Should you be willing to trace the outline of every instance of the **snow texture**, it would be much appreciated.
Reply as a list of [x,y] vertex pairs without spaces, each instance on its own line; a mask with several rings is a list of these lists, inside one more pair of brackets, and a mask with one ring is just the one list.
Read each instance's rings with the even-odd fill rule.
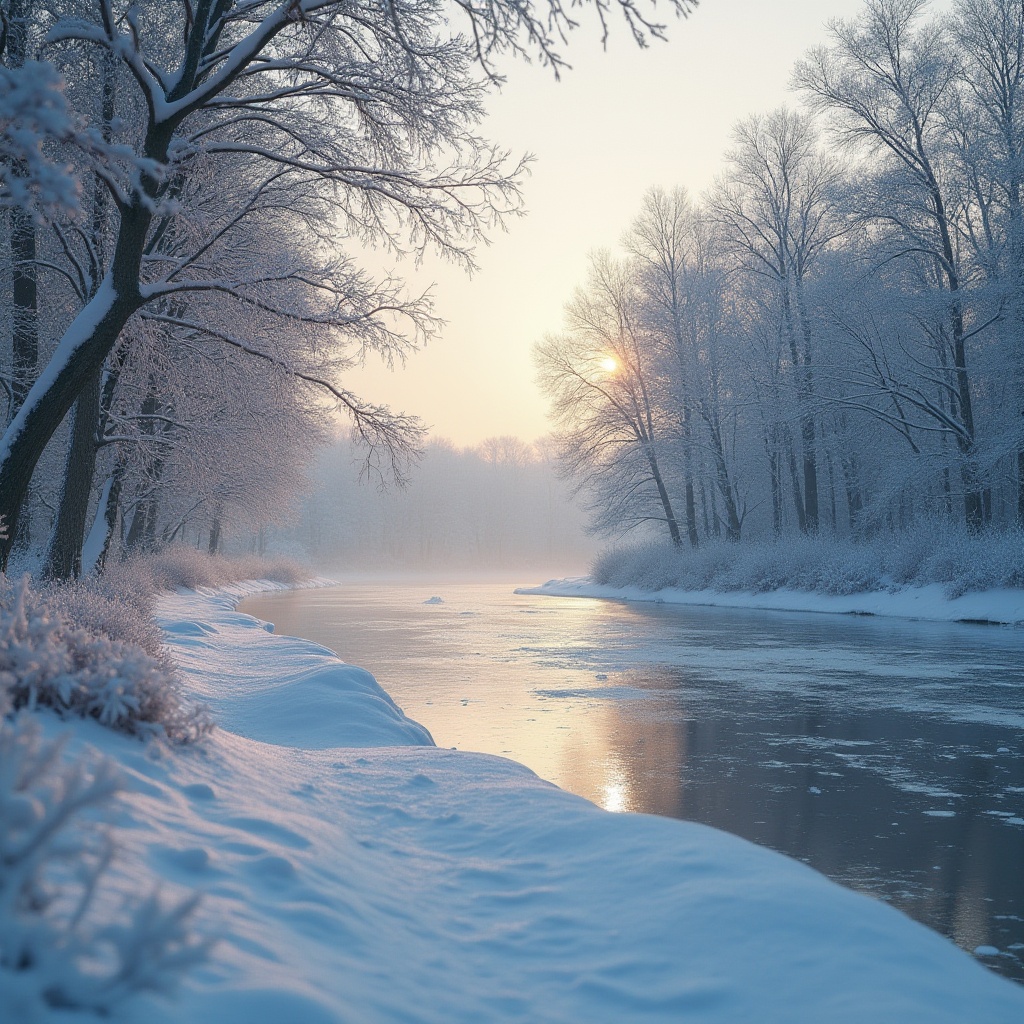
[[[166,595],[158,612],[172,655],[194,694],[210,703],[220,726],[198,746],[146,746],[91,722],[77,722],[70,755],[96,746],[119,765],[124,794],[116,823],[120,853],[109,869],[121,891],[143,891],[157,875],[163,891],[180,901],[201,893],[195,929],[221,936],[205,965],[187,976],[176,997],[141,993],[114,1008],[108,1020],[168,1024],[392,1024],[396,1022],[643,1022],[837,1024],[869,1021],[1014,1024],[1024,1018],[1024,990],[992,974],[946,940],[885,905],[837,886],[802,864],[704,826],[651,816],[610,814],[537,778],[524,767],[502,758],[438,749],[363,670],[347,666],[317,644],[269,633],[262,622],[233,610],[242,595],[275,586],[264,583]],[[51,1024],[72,1018],[54,1010],[36,1019]]]
[[704,826],[648,816],[608,814],[504,759],[435,748],[424,730],[406,718],[367,673],[343,664],[318,645],[268,632],[259,621],[234,611],[235,601],[258,585],[237,585],[219,590],[166,596],[158,608],[170,649],[194,692],[212,705],[220,727],[201,745],[147,752],[129,738],[81,722],[76,741],[88,740],[120,763],[129,796],[118,823],[123,853],[113,867],[135,885],[156,871],[171,892],[201,891],[200,919],[215,923],[221,937],[207,966],[189,977],[176,999],[139,997],[113,1019],[228,1024],[538,1021],[788,1022],[1017,1022],[1024,1018],[1024,990],[988,972],[944,939],[882,904],[841,888],[797,862]]
[[142,993],[171,993],[184,972],[206,959],[211,942],[191,929],[197,894],[167,905],[156,891],[116,909],[103,905],[113,847],[88,814],[105,810],[120,787],[119,773],[111,759],[63,758],[66,737],[44,740],[39,722],[25,714],[0,722],[0,1020],[27,1023],[65,1019],[64,1011],[93,1018],[117,1014]]
[[46,143],[70,138],[73,130],[72,116],[64,94],[64,81],[50,62],[29,60],[20,68],[0,67],[0,204],[30,209],[35,205],[72,211],[78,208],[78,183],[68,166],[55,162],[45,154]]

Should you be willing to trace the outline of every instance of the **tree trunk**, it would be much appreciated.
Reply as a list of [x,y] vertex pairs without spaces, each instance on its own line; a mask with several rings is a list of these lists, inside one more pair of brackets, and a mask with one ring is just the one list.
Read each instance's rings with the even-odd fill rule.
[[[11,298],[12,344],[11,363],[12,377],[6,424],[11,423],[24,403],[38,373],[38,311],[36,225],[30,212],[16,206],[11,209],[9,242],[11,269]],[[7,12],[7,48],[3,56],[8,67],[15,69],[23,68],[29,51],[28,26],[32,12],[31,0],[10,0]],[[9,544],[24,548],[31,544],[29,519],[18,522],[7,516],[0,520],[0,525],[6,522]],[[20,161],[15,161],[11,169],[14,178],[25,178],[28,171]]]
[[691,473],[687,472],[685,484],[685,507],[688,538],[692,549],[696,549],[699,544],[699,537],[697,527],[695,498],[693,482]]
[[694,495],[691,412],[684,395],[681,422],[683,438],[684,494],[686,523],[688,539],[692,549],[697,549],[699,542]]
[[38,342],[38,300],[36,274],[36,233],[34,221],[29,213],[15,207],[11,212],[10,245],[12,272],[12,375],[11,398],[8,414],[8,423],[13,420],[29,392],[37,374],[39,349]]
[[215,555],[219,553],[221,540],[221,516],[219,510],[215,514],[211,525],[208,551],[210,555]]
[[104,567],[117,520],[118,499],[120,488],[116,467],[115,472],[108,478],[101,489],[92,525],[82,548],[81,575],[86,576],[99,574]]
[[984,508],[982,491],[978,486],[970,467],[964,466],[962,470],[961,477],[964,488],[964,507],[966,524],[969,532],[977,533],[982,530],[985,520]]
[[783,524],[783,498],[781,480],[781,470],[778,451],[774,450],[769,453],[769,464],[772,500],[773,524],[773,533],[776,538],[781,536]]
[[[12,383],[7,422],[11,422],[23,404],[36,376],[38,365],[38,300],[36,270],[36,231],[35,222],[30,212],[16,206],[11,209],[9,242],[12,273],[12,305],[10,313],[12,324]],[[8,9],[6,63],[12,69],[23,68],[28,55],[28,36],[27,27],[31,13],[31,3],[26,0],[11,0]],[[11,169],[15,178],[24,178],[27,172],[23,165],[15,163]]]
[[802,466],[803,470],[804,522],[803,530],[807,533],[816,533],[819,528],[819,502],[816,457],[816,430],[813,414],[805,413],[801,418]]
[[801,489],[799,473],[791,437],[787,428],[785,440],[786,451],[794,505],[797,516],[799,531],[805,535],[808,531],[803,498]]
[[[98,369],[87,382],[72,411],[70,438],[58,514],[49,542],[45,572],[50,578],[65,579],[80,576],[82,567],[82,549],[85,538],[85,525],[98,453],[98,442],[104,431],[117,381],[117,372],[111,372],[101,388],[101,373]],[[103,241],[109,210],[107,187],[97,179],[93,197],[90,232],[96,258],[92,268],[93,281],[89,299],[93,297],[99,287],[103,258]],[[114,115],[115,66],[110,55],[103,58],[101,115],[103,136],[109,142],[111,125]]]
[[768,462],[772,508],[773,535],[777,538],[781,535],[783,520],[783,499],[777,425],[773,424],[770,430],[767,425],[763,425],[763,439]]
[[151,505],[149,496],[145,496],[139,500],[133,513],[132,520],[125,539],[125,550],[130,551],[141,547],[147,534],[147,519],[150,513]]
[[728,470],[719,428],[709,417],[705,416],[713,446],[716,470],[717,484],[726,509],[726,539],[737,543],[741,538],[741,525],[735,498]]
[[852,454],[842,456],[840,463],[848,505],[849,525],[851,534],[855,539],[861,535],[862,527],[861,521],[863,508],[863,501],[859,484],[857,462],[856,456]]
[[[799,374],[797,388],[800,417],[802,455],[803,497],[797,508],[801,533],[816,533],[819,525],[819,516],[816,459],[816,430],[813,412],[810,407],[813,393],[813,382],[810,366],[810,336],[803,304],[802,287],[798,276],[794,282],[797,311],[804,342],[804,352],[800,351],[797,341],[797,326],[789,291],[789,278],[783,277],[780,282],[783,310],[793,372]],[[791,456],[794,460],[791,469],[795,475],[796,467],[791,445]],[[794,474],[794,495],[799,490]]]
[[1017,522],[1019,527],[1024,528],[1024,450],[1019,450],[1017,456]]
[[820,523],[817,465],[816,427],[813,409],[814,387],[812,368],[812,337],[804,297],[802,280],[798,274],[794,282],[797,309],[803,341],[803,351],[800,358],[801,374],[800,390],[801,416],[801,437],[803,458],[804,500],[807,533],[817,533]]
[[678,525],[667,490],[663,480],[657,460],[653,452],[648,449],[647,454],[648,463],[659,495],[670,537],[674,546],[678,548],[682,546],[682,540]]
[[[77,398],[83,386],[98,372],[124,326],[139,304],[137,298],[120,298],[108,278],[69,328],[51,362],[53,371],[36,382],[0,444],[0,515],[7,524],[9,535],[14,536],[29,483],[42,452]],[[0,571],[5,571],[11,548],[11,540],[0,541]]]
[[[161,182],[146,169],[140,173],[141,194],[137,194],[130,205],[121,209],[117,240],[108,274],[65,332],[45,372],[35,382],[18,413],[0,441],[0,517],[6,524],[9,537],[14,537],[30,481],[44,449],[92,375],[99,372],[128,320],[144,303],[140,284],[141,264]],[[147,160],[158,166],[165,165],[175,123],[150,124],[142,151]],[[6,570],[13,541],[0,538],[0,571]]]
[[96,462],[96,430],[99,417],[100,395],[100,374],[96,371],[78,398],[72,410],[69,441],[57,518],[52,531],[44,564],[43,574],[46,578],[63,580],[80,577],[81,572],[82,548]]
[[826,449],[825,455],[829,481],[831,528],[834,536],[837,532],[837,524],[838,520],[837,509],[836,484],[834,462],[830,452]]

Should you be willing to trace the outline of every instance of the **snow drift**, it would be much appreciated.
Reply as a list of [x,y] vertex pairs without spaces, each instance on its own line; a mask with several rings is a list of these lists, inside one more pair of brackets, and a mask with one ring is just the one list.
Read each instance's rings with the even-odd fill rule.
[[435,748],[424,729],[407,719],[373,680],[312,643],[278,636],[232,607],[246,586],[166,597],[158,609],[170,650],[193,694],[209,702],[220,727],[199,745],[171,748],[143,744],[88,722],[77,724],[74,746],[97,745],[119,763],[128,791],[116,821],[122,853],[111,868],[122,891],[157,876],[170,896],[201,892],[197,929],[219,939],[206,964],[188,975],[175,1001],[151,994],[126,1001],[113,1020],[239,1024],[392,1024],[396,1022],[631,1022],[684,1020],[704,1024],[897,1021],[901,1024],[977,1021],[1015,1023],[1024,1018],[1024,990],[992,974],[950,943],[881,903],[838,887],[800,863],[704,826],[648,816],[609,814],[540,780],[524,767],[504,759]]

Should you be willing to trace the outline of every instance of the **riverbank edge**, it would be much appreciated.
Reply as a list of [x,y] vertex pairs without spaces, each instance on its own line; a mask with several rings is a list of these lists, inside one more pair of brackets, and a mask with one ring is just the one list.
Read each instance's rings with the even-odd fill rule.
[[595,583],[588,576],[550,580],[537,586],[516,588],[516,594],[657,603],[677,605],[806,613],[888,617],[915,620],[1010,626],[1024,625],[1024,589],[1006,588],[972,592],[953,598],[947,597],[942,584],[842,595],[785,589],[761,592],[745,591],[685,590],[672,587],[650,592],[639,587],[614,587]]
[[[465,816],[473,834],[496,831],[494,849],[467,849],[463,855],[471,878],[511,854],[513,865],[546,861],[543,923],[549,919],[548,900],[569,899],[572,911],[588,923],[588,946],[603,921],[608,947],[597,941],[600,957],[624,958],[608,1017],[594,1011],[600,967],[575,992],[558,985],[558,995],[580,1009],[552,1014],[550,1020],[619,1020],[629,985],[621,975],[627,961],[645,988],[654,982],[666,1009],[652,1014],[647,1003],[638,1003],[635,1020],[673,1021],[685,1004],[688,1020],[709,1024],[740,1019],[736,1014],[757,1004],[761,1021],[809,1022],[823,1020],[898,1019],[902,1022],[959,1020],[955,1006],[970,1004],[994,1021],[1013,1021],[1024,1007],[1024,990],[984,970],[948,941],[887,906],[839,886],[796,861],[733,836],[695,824],[643,815],[613,815],[539,780],[527,769],[507,759],[422,746],[390,748],[378,742],[371,756],[369,743],[362,753],[422,792],[428,778],[446,790],[441,822]],[[256,663],[263,678],[294,686],[304,656],[324,661],[332,653],[314,642],[275,634],[269,623],[236,610],[244,598],[269,591],[338,585],[320,578],[298,587],[265,580],[160,595],[157,615],[173,658],[190,655],[193,642],[207,653],[184,672],[187,682],[197,679],[195,664],[231,664],[241,679]],[[623,919],[608,932],[609,901],[623,900],[621,879],[638,875],[652,888],[625,887],[631,902],[617,907]],[[446,1000],[460,1002],[462,988],[475,988],[462,969],[433,983],[447,987]],[[190,986],[183,1002],[195,1021],[206,1020],[204,995]],[[636,926],[647,941],[629,958],[622,946]],[[384,815],[373,833],[386,846],[391,823]],[[522,994],[541,1007],[555,993]],[[403,795],[401,803],[410,814],[418,809],[418,798]],[[385,866],[375,863],[374,877],[391,887]],[[391,1018],[371,1012],[360,1020],[382,1022]],[[286,947],[268,934],[267,942],[280,954]],[[656,946],[650,932],[664,927]],[[571,945],[551,962],[570,957]],[[519,885],[508,895],[522,900]],[[225,1009],[220,995],[211,1005]],[[519,847],[508,851],[512,835]]]
[[[218,725],[218,689],[225,675],[208,665],[203,654],[213,636],[243,650],[258,641],[269,647],[271,660],[277,652],[284,683],[293,685],[287,674],[306,676],[304,691],[307,700],[324,701],[346,720],[337,730],[337,746],[435,745],[424,726],[405,715],[372,674],[339,658],[335,652],[303,637],[277,637],[272,623],[236,610],[245,599],[264,593],[340,587],[339,581],[326,577],[315,577],[294,583],[264,579],[239,581],[208,587],[180,588],[157,595],[154,617],[186,685],[209,706]],[[260,703],[258,697],[251,708],[249,721],[234,722],[240,735],[261,740],[253,728],[260,713],[272,716],[293,713],[296,709]],[[311,722],[298,716],[289,743],[305,739],[318,746],[330,745],[329,723],[320,722],[316,742],[310,737]]]

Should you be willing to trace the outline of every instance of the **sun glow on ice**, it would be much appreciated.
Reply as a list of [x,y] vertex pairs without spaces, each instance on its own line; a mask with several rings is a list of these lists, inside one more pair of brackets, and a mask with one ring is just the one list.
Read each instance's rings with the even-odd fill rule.
[[621,813],[627,811],[630,805],[628,779],[622,771],[616,767],[609,771],[599,803],[606,811],[613,813]]

